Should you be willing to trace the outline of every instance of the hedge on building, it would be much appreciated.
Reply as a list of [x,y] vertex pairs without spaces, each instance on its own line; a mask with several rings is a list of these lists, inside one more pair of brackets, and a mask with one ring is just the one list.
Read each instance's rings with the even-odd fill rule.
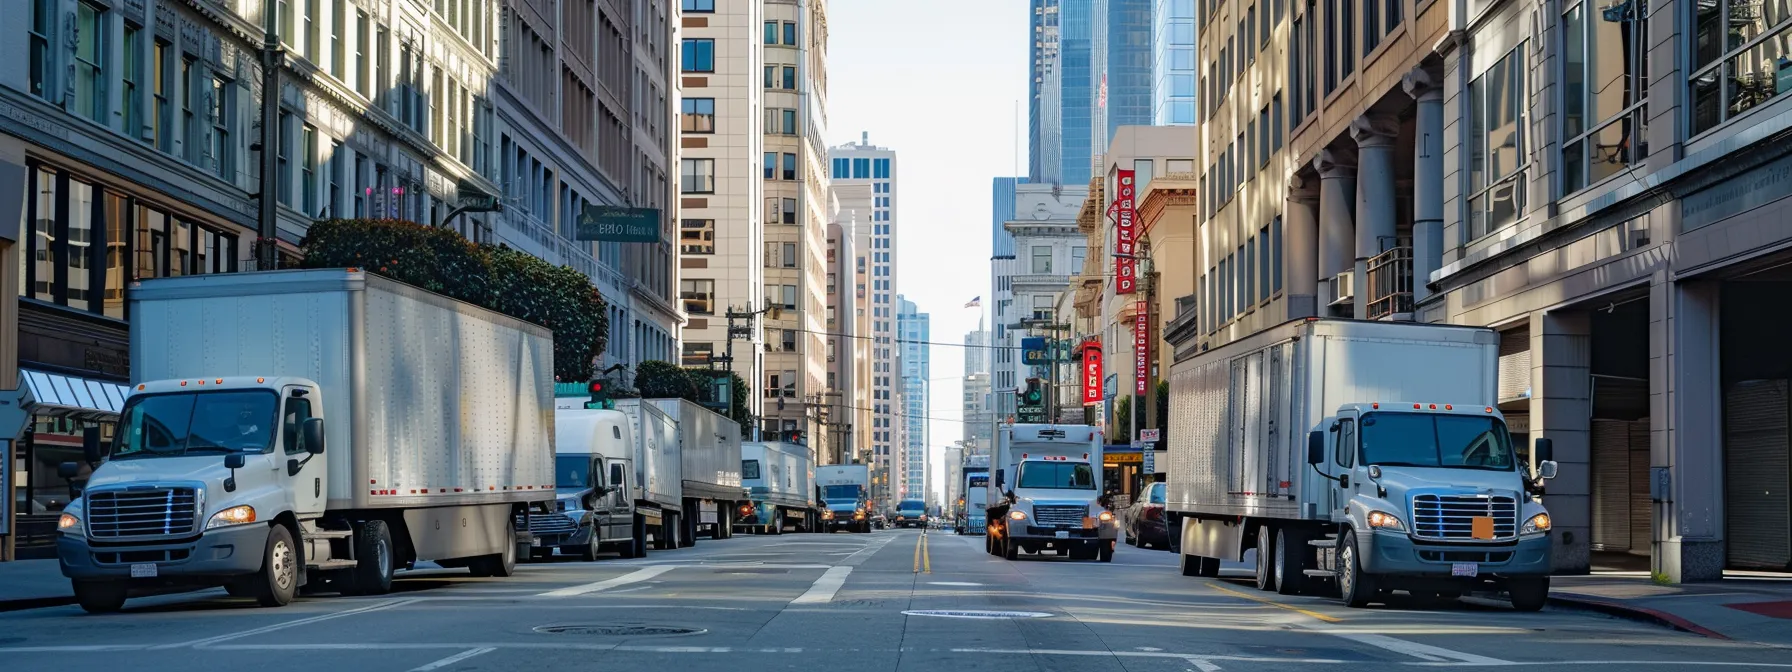
[[557,267],[540,259],[502,245],[475,245],[454,231],[395,220],[342,220],[321,220],[313,223],[301,244],[304,268],[360,267],[380,275],[546,327],[554,332],[556,379],[563,381],[586,381],[593,377],[595,362],[607,347],[608,313],[606,303],[586,276],[568,267]]
[[648,360],[636,366],[634,386],[642,398],[679,398],[703,404],[714,403],[714,380],[727,375],[732,378],[732,396],[729,417],[741,425],[743,437],[750,436],[753,418],[747,406],[749,390],[743,378],[729,371],[704,368],[684,368],[664,361]]

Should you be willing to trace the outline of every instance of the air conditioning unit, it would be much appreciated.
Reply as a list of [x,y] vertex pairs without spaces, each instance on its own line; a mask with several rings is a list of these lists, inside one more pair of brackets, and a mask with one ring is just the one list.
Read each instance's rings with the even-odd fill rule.
[[1354,271],[1346,271],[1335,276],[1329,280],[1330,294],[1327,298],[1329,305],[1339,305],[1354,302],[1356,289],[1354,285]]

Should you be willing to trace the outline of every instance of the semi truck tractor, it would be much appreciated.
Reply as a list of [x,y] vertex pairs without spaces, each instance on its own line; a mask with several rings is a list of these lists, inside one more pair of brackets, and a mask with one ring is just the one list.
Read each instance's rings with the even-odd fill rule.
[[1516,608],[1535,611],[1546,602],[1554,541],[1548,513],[1533,494],[1541,480],[1555,476],[1549,441],[1540,438],[1528,464],[1520,457],[1497,407],[1498,334],[1490,329],[1440,325],[1309,318],[1286,323],[1174,363],[1170,376],[1170,417],[1166,505],[1184,576],[1216,576],[1222,559],[1242,561],[1245,549],[1257,549],[1257,587],[1293,595],[1318,582],[1335,585],[1347,605],[1360,606],[1398,589],[1423,599],[1447,599],[1488,586],[1505,590]]
[[[615,551],[623,558],[644,558],[651,529],[644,510],[648,508],[637,465],[641,455],[651,455],[659,450],[644,450],[644,437],[634,427],[635,423],[622,410],[557,408],[555,412],[556,427],[555,484],[556,501],[553,511],[533,514],[529,519],[529,529],[537,541],[531,557],[547,557],[558,551],[576,555],[587,561],[594,561],[601,552]],[[663,515],[656,511],[652,521],[658,525]]]
[[987,505],[989,473],[989,457],[985,455],[974,455],[964,457],[963,472],[964,482],[961,489],[963,501],[959,503],[954,525],[957,534],[984,534],[987,522],[986,509]]
[[816,483],[823,503],[821,531],[844,530],[868,534],[871,530],[872,513],[869,498],[869,470],[867,465],[859,464],[829,465],[816,468]]
[[1102,446],[1099,428],[1084,425],[999,424],[988,495],[986,551],[1014,561],[1021,552],[1038,554],[1050,551],[1078,559],[1111,562],[1118,536],[1118,522],[1102,503]]
[[682,470],[682,501],[685,514],[678,537],[680,547],[693,545],[698,533],[707,533],[714,539],[726,538],[732,534],[732,520],[741,504],[750,501],[741,482],[741,429],[739,423],[695,402],[681,399],[652,399],[647,401],[677,421],[679,452]]
[[807,446],[785,442],[748,442],[742,444],[741,478],[751,500],[740,505],[734,528],[769,534],[781,534],[787,529],[803,532],[812,531],[819,518],[815,510],[813,479],[812,452]]
[[97,467],[59,519],[58,560],[81,606],[91,612],[116,611],[136,587],[219,586],[268,606],[287,605],[302,587],[371,595],[388,592],[395,571],[425,560],[487,576],[508,576],[529,540],[513,522],[532,505],[545,507],[553,498],[553,340],[547,329],[352,268],[187,276],[134,282],[130,290],[132,382],[110,450],[84,456]]

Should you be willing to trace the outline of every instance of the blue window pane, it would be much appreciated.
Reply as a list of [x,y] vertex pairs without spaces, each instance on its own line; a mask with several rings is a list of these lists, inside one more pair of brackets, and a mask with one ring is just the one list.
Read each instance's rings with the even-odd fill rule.
[[713,13],[715,6],[715,0],[683,0],[682,5],[683,12],[698,12]]
[[714,41],[709,39],[688,39],[683,41],[682,46],[683,72],[714,72],[713,60]]
[[763,167],[764,179],[774,179],[777,165],[777,153],[768,152],[764,154]]

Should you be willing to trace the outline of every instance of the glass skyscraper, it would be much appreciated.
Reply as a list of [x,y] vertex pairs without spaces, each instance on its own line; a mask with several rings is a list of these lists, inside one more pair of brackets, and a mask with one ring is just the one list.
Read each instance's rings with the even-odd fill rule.
[[1152,75],[1154,79],[1152,108],[1154,125],[1191,125],[1196,123],[1197,68],[1196,59],[1195,0],[1153,0],[1158,4],[1154,13],[1154,28]]
[[1097,48],[1103,51],[1106,77],[1105,132],[1095,141],[1095,152],[1104,152],[1119,125],[1153,125],[1153,7],[1159,0],[1102,0],[1105,12],[1104,30]]

